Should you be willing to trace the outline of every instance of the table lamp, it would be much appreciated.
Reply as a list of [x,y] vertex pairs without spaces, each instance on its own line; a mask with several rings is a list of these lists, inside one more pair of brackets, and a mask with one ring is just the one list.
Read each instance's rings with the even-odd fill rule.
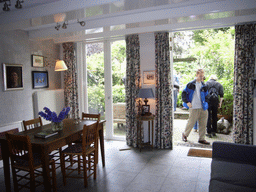
[[137,97],[142,98],[144,98],[145,105],[142,105],[142,114],[140,115],[151,115],[150,110],[150,105],[147,105],[148,101],[147,97],[148,98],[154,98],[154,96],[152,88],[141,88],[139,91],[139,96]]
[[64,61],[62,60],[57,60],[56,63],[55,67],[55,71],[64,71],[68,69]]

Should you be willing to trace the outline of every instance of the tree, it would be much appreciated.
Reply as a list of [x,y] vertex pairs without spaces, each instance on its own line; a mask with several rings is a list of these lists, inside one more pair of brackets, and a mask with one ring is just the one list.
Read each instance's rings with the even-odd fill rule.
[[199,34],[196,30],[194,38],[195,36],[198,41],[195,42],[191,50],[191,54],[198,59],[197,61],[197,65],[205,69],[206,74],[216,74],[219,79],[225,78],[229,79],[233,75],[234,55],[234,28],[230,28],[228,29],[226,28],[222,30],[213,29],[203,30],[199,30],[200,32]]
[[[184,62],[178,63],[174,65],[175,70],[180,74],[182,84],[186,84],[190,81],[195,78],[195,73],[196,69],[201,68],[205,69],[206,82],[211,74],[216,74],[219,82],[223,85],[224,89],[224,98],[223,105],[221,113],[228,113],[232,114],[233,100],[233,85],[234,63],[234,43],[235,45],[234,37],[235,31],[234,27],[229,27],[227,28],[200,30],[193,31],[192,39],[186,38],[190,40],[190,47],[189,51],[186,50],[188,57],[194,57],[198,59],[194,62],[188,63]],[[178,104],[182,103],[179,99]],[[178,98],[181,99],[181,97]]]

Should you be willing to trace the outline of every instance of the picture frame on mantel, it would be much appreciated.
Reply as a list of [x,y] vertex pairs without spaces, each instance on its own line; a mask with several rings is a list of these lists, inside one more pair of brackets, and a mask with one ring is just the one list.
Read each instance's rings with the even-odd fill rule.
[[9,64],[3,63],[3,73],[4,91],[21,90],[23,89],[23,65],[21,64]]
[[48,71],[32,71],[32,79],[33,89],[48,88],[49,86]]
[[36,67],[40,68],[44,67],[44,56],[36,55],[31,55],[31,57],[32,67]]
[[155,84],[155,71],[153,70],[151,71],[143,71],[143,83],[146,84]]

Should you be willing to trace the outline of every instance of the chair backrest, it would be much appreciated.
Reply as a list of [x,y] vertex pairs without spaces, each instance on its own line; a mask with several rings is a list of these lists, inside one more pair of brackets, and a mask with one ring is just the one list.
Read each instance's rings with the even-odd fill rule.
[[9,152],[11,160],[12,166],[19,165],[24,165],[24,163],[28,163],[30,170],[34,170],[34,161],[32,151],[32,147],[30,139],[28,135],[23,136],[21,135],[15,135],[7,133],[6,136],[8,144]]
[[41,117],[38,117],[38,118],[30,120],[25,121],[24,119],[23,124],[23,126],[25,131],[27,131],[27,130],[42,126],[42,122]]
[[[19,129],[17,128],[16,128],[6,131],[0,133],[0,137],[3,137],[7,134],[5,133],[15,134],[13,133],[18,133],[19,131]],[[0,160],[2,160],[2,156],[1,147],[1,142],[0,144]]]
[[97,121],[100,120],[100,114],[91,114],[82,112],[82,119],[95,120]]
[[85,152],[88,147],[92,147],[96,148],[97,147],[98,135],[98,129],[99,119],[98,121],[92,124],[88,125],[84,125],[83,130],[82,142],[83,152]]

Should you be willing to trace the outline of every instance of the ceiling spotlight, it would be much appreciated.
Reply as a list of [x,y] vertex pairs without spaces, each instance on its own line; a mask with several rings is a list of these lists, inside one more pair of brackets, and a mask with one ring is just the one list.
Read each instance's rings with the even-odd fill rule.
[[62,26],[63,29],[67,29],[67,25],[69,24],[64,21],[63,25]]
[[3,8],[3,11],[10,11],[9,5],[10,6],[11,5],[9,1],[9,4],[7,4],[6,0]]
[[57,25],[55,27],[56,30],[60,30],[58,29],[62,26],[61,25],[57,23]]
[[15,8],[19,9],[23,8],[22,7],[21,3],[25,2],[22,0],[23,1],[17,0],[15,6]]
[[85,21],[81,21],[77,20],[77,21],[82,27],[85,26],[86,22],[85,24]]

